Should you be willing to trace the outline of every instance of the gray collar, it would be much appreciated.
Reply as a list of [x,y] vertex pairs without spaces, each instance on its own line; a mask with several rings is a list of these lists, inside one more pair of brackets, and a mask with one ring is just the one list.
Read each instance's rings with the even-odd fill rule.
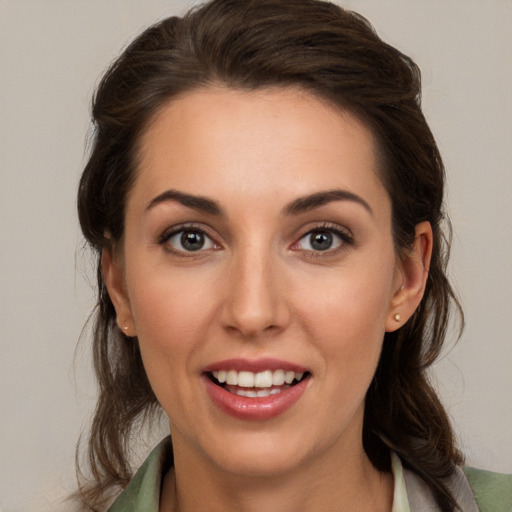
[[[436,503],[431,491],[421,478],[413,472],[403,467],[403,472],[406,485],[411,512],[443,512]],[[448,480],[448,484],[462,512],[479,512],[478,507],[473,492],[467,479],[461,468],[456,467],[454,473]]]

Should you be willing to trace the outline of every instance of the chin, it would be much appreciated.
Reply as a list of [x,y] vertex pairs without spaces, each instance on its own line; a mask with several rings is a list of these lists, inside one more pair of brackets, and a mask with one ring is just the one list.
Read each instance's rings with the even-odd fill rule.
[[241,477],[260,478],[277,477],[281,475],[287,475],[304,465],[309,458],[303,442],[299,442],[301,436],[297,436],[297,442],[292,442],[288,435],[286,440],[279,436],[273,436],[268,434],[258,435],[251,435],[232,436],[227,440],[228,445],[224,449],[219,444],[220,449],[208,455],[218,468]]
[[238,457],[234,459],[218,461],[220,467],[225,471],[239,476],[239,477],[264,479],[267,478],[276,478],[280,476],[292,474],[297,469],[302,466],[301,461],[294,458],[285,457],[274,454],[263,454],[260,452],[257,456],[249,458]]

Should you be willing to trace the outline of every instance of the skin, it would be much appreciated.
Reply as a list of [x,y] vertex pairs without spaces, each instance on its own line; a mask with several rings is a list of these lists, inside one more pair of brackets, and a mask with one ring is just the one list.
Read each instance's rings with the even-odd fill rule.
[[[324,511],[391,511],[393,484],[392,476],[375,471],[364,451],[361,438],[365,395],[377,365],[385,332],[399,328],[415,311],[424,291],[432,242],[429,223],[417,225],[414,245],[410,251],[396,251],[391,236],[391,201],[380,180],[372,135],[360,121],[306,92],[288,88],[246,92],[214,87],[189,92],[162,107],[142,137],[137,178],[127,198],[125,234],[122,245],[103,253],[103,271],[121,328],[130,336],[137,336],[150,383],[169,420],[175,454],[175,468],[165,477],[160,510]],[[305,392],[292,407],[273,419],[250,421],[232,417],[215,406],[204,389],[203,370],[209,363],[234,358],[255,359],[272,357],[306,367],[311,375]],[[301,212],[290,212],[290,205],[299,198],[334,189],[354,194]],[[154,200],[169,190],[214,200],[223,213],[205,212],[175,199]],[[208,235],[203,249],[187,252],[180,243],[181,229],[192,228]],[[309,234],[333,230],[331,249],[314,251]]]

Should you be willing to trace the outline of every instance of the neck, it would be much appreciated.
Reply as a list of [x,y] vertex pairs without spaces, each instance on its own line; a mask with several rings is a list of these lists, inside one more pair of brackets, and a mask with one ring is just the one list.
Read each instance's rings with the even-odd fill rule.
[[180,460],[179,452],[175,457],[176,465],[165,478],[160,507],[160,512],[186,512],[200,510],[208,510],[212,512],[235,510],[242,512],[259,512],[263,510],[270,512],[333,511],[354,512],[388,512],[392,509],[393,493],[393,479],[391,474],[378,472],[372,465],[364,452],[362,445],[356,449],[348,449],[340,464],[340,457],[328,457],[321,460],[308,461],[300,467],[281,475],[261,476],[248,476],[232,474],[215,468],[209,468],[207,464],[195,464],[190,456]]

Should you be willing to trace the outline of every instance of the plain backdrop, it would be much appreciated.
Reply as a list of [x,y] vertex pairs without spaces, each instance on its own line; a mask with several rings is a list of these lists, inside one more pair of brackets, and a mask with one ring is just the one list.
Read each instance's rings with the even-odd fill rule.
[[[0,0],[0,213],[1,217],[0,288],[0,509],[4,512],[69,511],[59,500],[74,487],[74,447],[81,430],[86,427],[94,403],[95,389],[91,374],[87,339],[76,352],[78,337],[94,302],[90,283],[94,281],[88,254],[83,252],[75,210],[75,189],[85,158],[85,140],[89,127],[89,99],[102,71],[136,33],[161,17],[185,11],[193,2],[181,0]],[[512,314],[512,96],[512,0],[346,0],[343,5],[367,15],[383,38],[413,57],[423,70],[424,109],[443,154],[448,174],[448,203],[455,233],[450,272],[465,308],[467,327],[461,340],[436,367],[433,376],[451,414],[463,449],[470,464],[512,473],[512,340],[510,325]]]

